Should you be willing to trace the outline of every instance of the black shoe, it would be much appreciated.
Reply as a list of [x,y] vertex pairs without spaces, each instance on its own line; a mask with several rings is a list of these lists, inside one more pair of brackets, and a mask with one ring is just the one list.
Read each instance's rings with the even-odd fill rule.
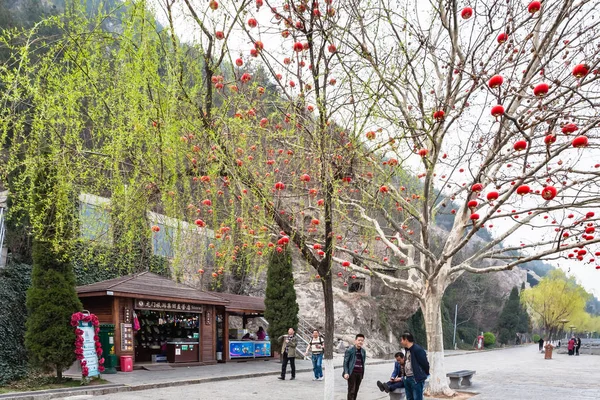
[[289,379],[291,380],[295,380],[295,376],[293,376]]
[[382,386],[384,387],[384,391],[387,393],[391,392],[390,391],[389,386],[388,387],[387,383],[383,383]]
[[279,380],[285,380],[285,377],[280,377],[282,376],[278,377]]
[[381,381],[377,381],[377,385],[380,391],[383,392],[385,390],[382,382]]

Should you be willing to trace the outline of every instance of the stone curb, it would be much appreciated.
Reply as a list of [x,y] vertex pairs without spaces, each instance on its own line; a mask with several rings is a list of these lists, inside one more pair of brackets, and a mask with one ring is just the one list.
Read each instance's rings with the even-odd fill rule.
[[[53,389],[40,391],[24,392],[0,395],[0,400],[16,399],[21,400],[47,400],[64,397],[82,395],[93,395],[93,396],[125,392],[149,390],[177,386],[181,386],[240,379],[279,375],[280,371],[265,372],[212,377],[206,378],[187,379],[175,381],[151,383],[138,385],[108,384],[94,387],[61,389]],[[367,365],[376,365],[389,363],[393,360],[377,360],[379,361],[367,362]],[[295,370],[298,373],[312,371],[312,368],[303,368]],[[343,365],[338,365],[333,369],[340,369]]]

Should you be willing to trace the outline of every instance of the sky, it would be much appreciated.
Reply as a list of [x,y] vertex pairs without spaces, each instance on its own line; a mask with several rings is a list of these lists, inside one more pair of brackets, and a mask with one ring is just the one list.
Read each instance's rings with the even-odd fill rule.
[[[595,265],[600,265],[600,259],[593,264],[564,259],[559,261],[546,261],[550,264],[562,269],[566,272],[575,276],[582,286],[596,297],[600,298],[600,270],[595,270]],[[228,41],[229,48],[232,53],[232,59],[242,54],[246,64],[253,61],[247,54],[252,47],[250,40],[244,34],[236,33]],[[187,42],[192,41],[197,37],[197,25],[191,20],[182,16],[181,11],[177,11],[175,21],[176,32],[180,39]],[[531,239],[531,232],[526,229],[522,229],[505,242],[503,246],[516,245],[523,242],[528,243]],[[271,14],[265,5],[258,14],[253,8],[252,16],[256,17],[259,24],[268,24]],[[597,152],[590,152],[582,156],[578,161],[578,165],[593,165],[599,158]],[[260,38],[270,49],[278,46],[272,42],[280,40],[280,35],[277,30]],[[164,26],[169,26],[166,17],[160,6],[161,0],[154,0],[159,20]],[[511,226],[511,221],[499,222],[494,222],[496,229],[506,229]],[[185,3],[178,1],[177,6],[183,7]],[[196,1],[195,4],[204,5],[204,2]],[[249,15],[244,17],[244,21],[251,16]],[[427,11],[422,11],[424,17]],[[284,51],[280,47],[278,51]],[[490,232],[494,235],[494,229]]]

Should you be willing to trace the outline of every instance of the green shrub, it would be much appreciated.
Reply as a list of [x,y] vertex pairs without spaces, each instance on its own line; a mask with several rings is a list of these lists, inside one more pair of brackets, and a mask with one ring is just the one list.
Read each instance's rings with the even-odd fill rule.
[[536,334],[535,333],[532,337],[533,342],[535,343],[539,342],[540,338],[541,338],[540,335]]
[[484,340],[484,346],[487,347],[494,345],[496,341],[496,339],[495,335],[491,332],[486,332],[483,334]]
[[5,269],[0,269],[0,344],[0,385],[4,385],[8,382],[22,378],[27,372],[27,357],[24,340],[27,311],[25,304],[26,292],[31,283],[31,265],[21,264],[9,261]]

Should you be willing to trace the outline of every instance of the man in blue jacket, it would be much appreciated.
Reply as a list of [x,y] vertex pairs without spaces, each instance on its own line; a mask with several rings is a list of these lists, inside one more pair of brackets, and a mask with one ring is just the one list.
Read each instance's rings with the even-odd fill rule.
[[405,364],[405,374],[404,383],[407,400],[423,400],[424,383],[429,374],[429,363],[424,349],[414,342],[414,336],[409,332],[404,332],[401,337],[401,345],[406,349]]
[[348,348],[345,353],[343,367],[343,376],[348,382],[348,389],[347,400],[356,400],[360,385],[363,378],[366,361],[366,352],[363,347],[365,338],[363,334],[357,334],[355,338],[355,345]]
[[394,357],[395,357],[396,361],[394,365],[394,369],[390,379],[387,383],[382,383],[381,381],[377,381],[377,385],[382,392],[384,391],[387,393],[392,392],[397,389],[404,388],[404,384],[403,380],[404,376],[404,367],[405,361],[403,352],[397,352]]

